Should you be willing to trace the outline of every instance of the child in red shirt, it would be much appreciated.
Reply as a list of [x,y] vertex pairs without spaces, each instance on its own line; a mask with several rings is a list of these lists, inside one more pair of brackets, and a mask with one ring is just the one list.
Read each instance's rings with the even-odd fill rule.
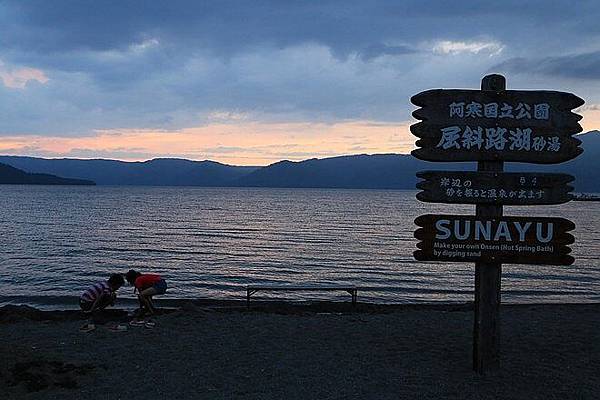
[[136,291],[138,292],[138,298],[142,312],[145,308],[149,316],[155,313],[155,309],[152,303],[152,296],[166,293],[167,286],[166,282],[160,275],[154,274],[142,274],[134,270],[129,270],[126,275],[126,279],[130,285],[134,286]]

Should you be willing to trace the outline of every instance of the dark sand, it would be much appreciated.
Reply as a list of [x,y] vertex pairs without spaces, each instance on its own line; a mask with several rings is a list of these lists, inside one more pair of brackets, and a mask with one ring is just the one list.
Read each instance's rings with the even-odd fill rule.
[[[77,312],[42,312],[23,308],[7,307],[0,309],[0,399],[371,399],[600,399],[600,305],[564,305],[504,306],[502,310],[502,368],[496,373],[478,377],[471,369],[472,312],[468,306],[360,306],[354,312],[348,305],[329,303],[302,306],[273,304],[247,311],[241,306],[189,303],[180,310],[158,316],[155,329],[131,328],[125,332],[113,332],[102,326],[89,333],[78,332],[83,321]],[[113,311],[108,319],[127,320],[125,312]]]

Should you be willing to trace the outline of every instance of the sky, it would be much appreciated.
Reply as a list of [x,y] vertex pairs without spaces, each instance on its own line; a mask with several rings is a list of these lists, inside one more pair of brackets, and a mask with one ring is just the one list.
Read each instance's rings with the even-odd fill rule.
[[266,165],[281,160],[300,160],[350,154],[409,153],[416,139],[410,134],[412,95],[431,88],[479,88],[481,78],[488,73],[504,73],[509,89],[543,89],[573,92],[587,101],[580,110],[584,132],[600,127],[600,1],[515,1],[491,2],[329,0],[247,1],[123,1],[22,1],[0,0],[0,154],[58,157],[146,160],[158,157],[175,157],[243,165]]

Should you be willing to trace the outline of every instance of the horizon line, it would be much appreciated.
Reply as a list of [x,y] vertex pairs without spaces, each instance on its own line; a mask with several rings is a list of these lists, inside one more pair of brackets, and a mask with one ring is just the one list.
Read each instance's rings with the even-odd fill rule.
[[65,160],[88,161],[110,161],[126,163],[144,163],[159,160],[175,160],[195,162],[210,162],[228,166],[251,167],[264,167],[278,163],[283,162],[299,163],[311,160],[321,160],[346,157],[371,156],[387,156],[391,155],[402,156],[409,156],[413,157],[411,153],[367,153],[345,154],[335,155],[324,157],[311,157],[300,160],[281,159],[265,165],[239,165],[208,159],[201,159],[203,160],[180,157],[161,156],[140,160],[125,160],[114,158],[91,157],[93,158],[80,157],[56,156],[38,156],[14,154],[0,154],[0,157],[9,157],[30,158],[48,160]]

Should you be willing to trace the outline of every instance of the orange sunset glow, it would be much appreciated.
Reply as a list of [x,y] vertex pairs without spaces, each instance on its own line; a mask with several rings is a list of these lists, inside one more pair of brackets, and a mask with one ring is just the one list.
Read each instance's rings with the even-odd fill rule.
[[171,131],[135,130],[117,130],[97,131],[95,135],[82,137],[61,137],[27,136],[5,137],[0,144],[0,152],[26,154],[33,151],[51,157],[102,158],[102,154],[109,154],[123,160],[138,161],[161,157],[177,157],[198,160],[208,159],[224,163],[239,165],[266,165],[283,159],[292,160],[301,160],[315,157],[320,158],[347,154],[408,153],[413,148],[414,140],[408,129],[408,124],[381,123],[373,121],[356,121],[331,124],[317,123],[219,122],[200,127]]
[[[115,158],[126,161],[143,161],[154,158],[171,157],[198,160],[211,160],[234,165],[267,165],[280,160],[298,161],[310,158],[321,158],[352,154],[409,153],[414,147],[415,138],[409,131],[410,122],[402,123],[382,123],[375,121],[354,121],[329,124],[323,123],[277,123],[230,121],[220,121],[199,127],[176,130],[139,130],[133,129],[96,131],[94,135],[79,137],[7,136],[0,143],[0,152],[5,154],[40,155],[50,158],[66,157],[89,158]],[[600,129],[600,106],[585,106],[579,111],[584,117],[581,123],[585,132]]]

